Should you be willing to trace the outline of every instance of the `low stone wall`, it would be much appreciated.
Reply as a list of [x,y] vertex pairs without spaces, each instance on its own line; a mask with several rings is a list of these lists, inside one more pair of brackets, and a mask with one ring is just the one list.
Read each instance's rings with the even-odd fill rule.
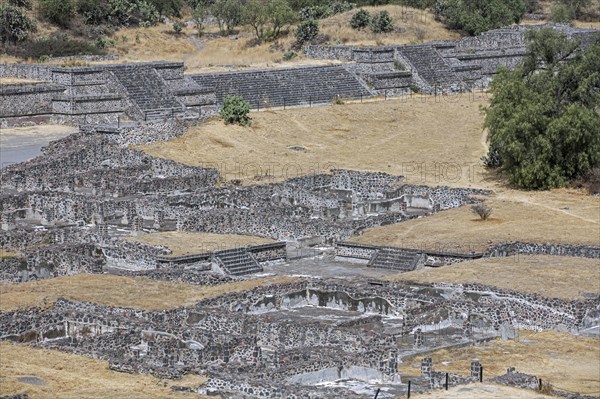
[[57,84],[41,83],[33,84],[20,84],[0,85],[0,123],[8,123],[7,119],[13,117],[22,117],[47,114],[52,114],[53,110],[52,105],[54,97],[58,94],[63,92],[65,88]]

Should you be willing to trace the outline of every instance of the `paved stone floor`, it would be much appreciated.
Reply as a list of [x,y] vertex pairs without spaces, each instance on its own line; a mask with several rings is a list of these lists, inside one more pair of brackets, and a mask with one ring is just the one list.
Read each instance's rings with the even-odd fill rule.
[[295,275],[315,277],[356,278],[356,277],[373,278],[382,278],[386,276],[399,273],[396,271],[381,269],[370,268],[365,264],[346,261],[327,254],[308,258],[295,259],[284,263],[275,263],[264,266],[264,272],[269,274],[284,275]]

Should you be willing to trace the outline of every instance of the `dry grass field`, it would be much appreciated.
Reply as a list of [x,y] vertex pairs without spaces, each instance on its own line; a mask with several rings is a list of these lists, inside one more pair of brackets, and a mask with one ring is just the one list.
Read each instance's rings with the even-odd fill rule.
[[199,286],[176,282],[161,281],[121,276],[90,274],[77,275],[11,285],[0,284],[0,311],[6,311],[36,306],[44,308],[50,306],[60,297],[70,300],[87,302],[118,307],[137,308],[153,311],[192,305],[200,300],[221,295],[225,293],[246,291],[264,285],[282,283],[297,280],[293,278],[282,276],[261,278],[230,283],[217,286]]
[[197,233],[191,232],[174,232],[166,232],[147,234],[136,237],[128,237],[127,240],[142,242],[147,244],[165,246],[173,251],[172,256],[180,256],[190,254],[195,254],[218,250],[223,250],[233,248],[271,243],[276,242],[271,239],[248,235],[226,234]]
[[[216,119],[192,128],[183,136],[172,141],[142,147],[149,155],[171,159],[191,165],[217,167],[227,180],[239,179],[248,184],[275,181],[316,172],[327,173],[333,168],[346,168],[371,171],[378,171],[407,176],[411,182],[419,183],[469,186],[474,184],[472,169],[480,168],[479,157],[485,153],[481,142],[483,134],[479,107],[486,104],[485,98],[478,97],[474,100],[465,94],[461,96],[440,97],[418,96],[375,102],[325,106],[251,113],[252,125],[248,127],[228,125]],[[461,166],[460,173],[453,173],[449,180],[446,169],[436,166],[441,160]],[[305,151],[292,151],[289,146],[303,146]]]
[[18,84],[22,84],[37,83],[38,81],[30,79],[22,78],[3,77],[5,78],[0,78],[0,85]]
[[600,294],[600,260],[594,259],[571,257],[532,255],[518,255],[518,256],[498,258],[485,258],[432,269],[425,269],[389,276],[388,279],[394,281],[408,281],[422,283],[442,282],[449,283],[476,283],[495,286],[499,288],[539,294],[548,297],[554,297],[568,300],[575,299],[584,299],[586,293]]
[[[497,340],[478,346],[467,347],[444,350],[439,350],[427,355],[433,359],[435,371],[449,372],[469,376],[470,362],[477,358],[484,367],[484,378],[491,378],[505,373],[507,368],[515,367],[517,371],[535,375],[547,382],[557,389],[576,392],[586,395],[600,395],[600,346],[597,338],[587,338],[575,336],[567,333],[549,332],[536,333],[520,330],[518,340],[503,341]],[[401,372],[409,374],[417,372],[423,355],[418,355],[404,361],[400,368]]]
[[52,350],[44,350],[22,345],[15,345],[7,343],[0,343],[0,397],[22,393],[27,393],[30,399],[45,398],[78,399],[82,398],[91,399],[119,398],[144,399],[163,399],[206,398],[197,394],[174,393],[169,387],[173,386],[185,386],[196,387],[202,385],[207,379],[202,376],[187,376],[180,380],[162,380],[149,375],[133,375],[109,370],[107,362]]
[[[481,384],[477,383],[449,388],[447,391],[443,390],[433,390],[422,394],[412,395],[410,397],[421,399],[518,399],[541,399],[556,398],[553,396],[548,396],[532,390],[521,389],[505,386],[486,383]],[[396,398],[399,399],[405,398]]]
[[[242,67],[273,67],[312,63],[316,62],[303,58],[302,54],[291,62],[282,62],[283,53],[293,47],[295,26],[290,29],[288,35],[273,42],[266,42],[252,46],[254,35],[248,27],[238,27],[236,34],[226,37],[214,37],[218,30],[216,26],[208,25],[205,36],[197,37],[197,31],[192,27],[185,28],[181,34],[175,35],[170,25],[160,24],[149,28],[122,29],[115,33],[116,46],[110,50],[121,57],[121,61],[144,61],[155,60],[186,61],[187,72],[194,72],[219,69],[236,69]],[[357,31],[350,28],[349,21],[356,10],[344,13],[319,21],[321,34],[327,36],[331,44],[364,45],[403,44],[431,40],[458,39],[459,35],[446,29],[442,24],[434,20],[431,12],[395,5],[364,8],[373,13],[387,10],[395,21],[396,30],[388,34],[373,34],[369,30]]]
[[[545,192],[527,194],[534,198],[530,202],[518,200],[518,194],[510,191],[485,201],[493,208],[492,217],[485,221],[480,220],[467,206],[444,211],[428,217],[410,220],[402,223],[364,230],[362,236],[354,237],[350,241],[366,244],[383,245],[459,252],[482,251],[495,244],[514,241],[537,243],[561,243],[582,244],[600,246],[600,199],[582,195],[562,194],[563,202],[570,204],[563,209],[558,205],[549,206],[544,200]],[[548,193],[551,197],[557,193]],[[550,203],[558,200],[553,198]],[[542,199],[536,202],[536,198]]]

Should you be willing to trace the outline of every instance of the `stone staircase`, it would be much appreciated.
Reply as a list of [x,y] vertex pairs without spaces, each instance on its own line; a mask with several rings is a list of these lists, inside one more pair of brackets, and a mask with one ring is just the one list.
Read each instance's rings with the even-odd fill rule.
[[363,96],[370,96],[368,89],[350,72],[341,66],[320,66],[316,67],[310,67],[216,73],[210,74],[196,74],[191,77],[202,87],[215,89],[218,105],[222,104],[225,97],[231,95],[240,95],[250,103],[253,109],[277,106],[292,106],[325,103],[330,103],[336,97],[357,99]]
[[242,275],[260,272],[264,270],[253,257],[243,248],[236,248],[234,249],[224,250],[215,252],[214,254],[219,266],[230,275]]
[[433,93],[437,90],[437,93],[462,92],[463,84],[460,78],[447,63],[434,47],[425,45],[415,45],[413,46],[404,46],[398,48],[398,53],[404,63],[411,67],[416,81],[421,84],[423,92]]
[[405,272],[415,270],[421,255],[417,250],[393,248],[383,248],[376,251],[371,258],[368,264],[369,267],[403,271]]
[[139,109],[144,120],[153,120],[169,118],[185,113],[185,107],[173,95],[161,77],[153,68],[144,66],[129,66],[122,68],[113,68],[112,72],[116,78],[126,90],[129,98]]

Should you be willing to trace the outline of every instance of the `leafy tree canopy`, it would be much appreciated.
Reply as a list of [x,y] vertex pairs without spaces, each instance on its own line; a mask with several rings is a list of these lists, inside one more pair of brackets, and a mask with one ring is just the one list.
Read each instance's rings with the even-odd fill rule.
[[518,187],[529,189],[546,189],[561,186],[574,179],[583,175],[600,163],[600,36],[586,49],[551,28],[528,33],[530,55],[522,67],[514,71],[502,70],[494,79],[491,85],[492,98],[490,106],[486,109],[485,125],[489,130],[490,149],[487,158],[488,164],[497,163],[507,174],[511,182]]

